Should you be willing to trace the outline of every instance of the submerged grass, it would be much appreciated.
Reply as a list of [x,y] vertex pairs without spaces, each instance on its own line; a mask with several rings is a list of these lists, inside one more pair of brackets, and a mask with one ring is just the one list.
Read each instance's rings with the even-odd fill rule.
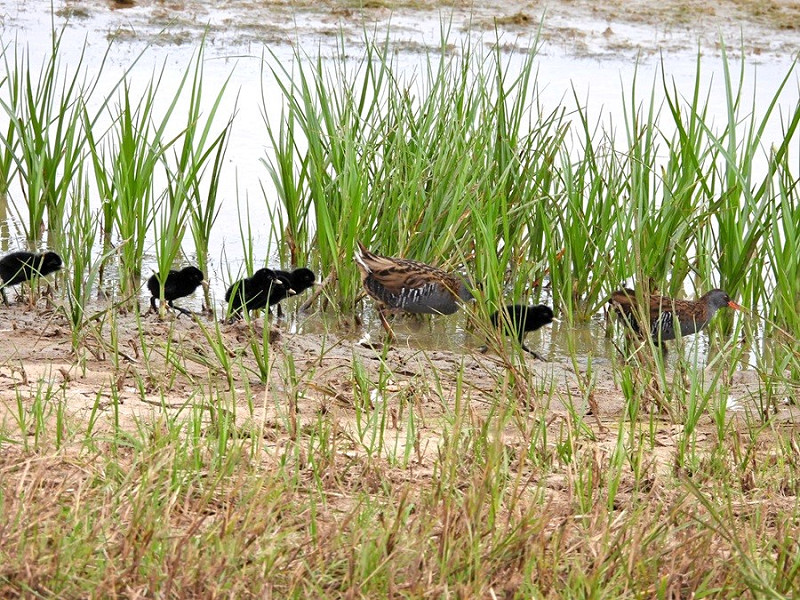
[[[485,356],[397,347],[367,348],[315,333],[311,344],[255,318],[235,325],[201,319],[157,322],[120,310],[137,297],[147,238],[156,229],[159,270],[171,266],[190,222],[200,266],[207,258],[232,118],[218,112],[224,87],[203,110],[201,52],[161,108],[156,100],[166,74],[157,72],[139,94],[125,76],[104,103],[105,130],[80,97],[71,140],[87,139],[88,153],[69,170],[63,234],[58,246],[68,263],[60,303],[69,335],[62,349],[50,327],[34,325],[36,341],[0,358],[0,377],[9,384],[0,401],[0,596],[114,597],[142,593],[167,597],[785,597],[800,594],[798,538],[800,475],[793,409],[777,406],[778,398],[795,394],[798,367],[797,176],[790,155],[796,143],[800,103],[781,116],[786,138],[767,153],[764,173],[753,168],[767,120],[775,117],[775,101],[764,113],[742,107],[741,93],[726,76],[728,115],[720,131],[712,125],[700,74],[688,94],[663,78],[648,97],[624,96],[624,136],[575,99],[576,110],[542,105],[532,52],[517,60],[466,42],[453,54],[443,33],[442,53],[429,55],[422,71],[404,80],[387,41],[369,44],[356,60],[342,43],[332,58],[296,56],[291,66],[268,55],[263,75],[276,77],[284,98],[278,122],[262,98],[267,135],[275,148],[264,164],[280,201],[270,233],[284,263],[317,265],[336,282],[326,292],[337,315],[351,313],[362,289],[351,256],[357,239],[380,251],[464,270],[481,288],[470,318],[497,353]],[[721,285],[768,318],[761,329],[748,320],[745,347],[734,334],[708,351],[683,339],[665,355],[648,340],[637,340],[628,360],[585,354],[569,335],[565,362],[536,365],[486,325],[489,312],[508,302],[551,301],[568,324],[588,320],[622,282],[679,295]],[[758,356],[758,387],[741,414],[727,411],[738,367],[763,334],[781,336],[771,363]],[[119,255],[121,296],[90,313],[90,297],[104,263]],[[255,245],[248,205],[237,201],[245,264],[230,282],[270,261]],[[6,126],[0,169],[25,166],[20,132]],[[6,50],[8,95],[28,69]],[[187,118],[172,132],[185,84],[192,80]]]

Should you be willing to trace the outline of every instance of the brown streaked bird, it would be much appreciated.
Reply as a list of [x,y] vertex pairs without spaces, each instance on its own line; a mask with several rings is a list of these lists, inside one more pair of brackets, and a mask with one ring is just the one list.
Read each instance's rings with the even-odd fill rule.
[[[706,326],[720,308],[729,307],[735,310],[742,310],[741,306],[734,302],[726,292],[720,289],[713,289],[697,300],[678,300],[659,295],[651,295],[649,301],[649,332],[657,346],[662,341],[673,340],[676,336],[676,321],[682,337],[695,334]],[[642,328],[637,320],[639,316],[635,291],[628,288],[612,292],[609,302],[618,316],[629,325],[635,333],[642,335]]]
[[368,295],[377,301],[379,315],[383,325],[389,336],[393,338],[393,333],[384,313],[385,310],[402,311],[418,314],[453,314],[459,309],[459,301],[471,300],[473,296],[464,279],[441,269],[415,260],[386,257],[372,253],[358,240],[358,249],[354,257],[361,273],[363,285]]

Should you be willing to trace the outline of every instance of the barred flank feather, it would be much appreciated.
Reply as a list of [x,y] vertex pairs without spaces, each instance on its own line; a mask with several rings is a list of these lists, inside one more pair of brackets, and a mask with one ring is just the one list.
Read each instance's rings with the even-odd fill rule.
[[459,300],[469,300],[473,297],[462,278],[421,262],[407,259],[386,257],[372,253],[359,241],[355,257],[356,262],[361,272],[362,282],[368,294],[378,302],[388,308],[413,313],[440,314],[452,314],[459,309]]
[[[695,301],[673,299],[659,295],[650,295],[648,313],[650,322],[648,329],[656,342],[675,339],[677,331],[676,320],[682,336],[695,334],[707,325],[719,309],[727,306],[736,310],[741,310],[740,306],[731,300],[727,293],[722,290],[713,289]],[[628,288],[612,292],[609,302],[618,316],[630,326],[635,333],[641,334],[642,328],[638,322],[638,314],[635,292]]]

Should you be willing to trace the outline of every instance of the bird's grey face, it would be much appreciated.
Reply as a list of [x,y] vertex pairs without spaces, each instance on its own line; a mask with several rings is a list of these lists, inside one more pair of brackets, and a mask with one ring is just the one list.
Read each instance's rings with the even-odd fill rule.
[[707,300],[710,308],[714,310],[729,306],[731,299],[725,291],[717,289],[709,292]]

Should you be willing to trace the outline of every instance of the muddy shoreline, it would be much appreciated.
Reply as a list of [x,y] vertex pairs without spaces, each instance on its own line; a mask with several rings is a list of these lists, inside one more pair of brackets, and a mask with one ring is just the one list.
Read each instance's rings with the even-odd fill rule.
[[751,59],[795,55],[800,41],[800,3],[785,0],[750,0],[691,3],[679,0],[624,2],[620,0],[599,3],[588,0],[452,2],[428,0],[368,0],[364,2],[314,2],[306,1],[230,2],[220,5],[199,1],[116,0],[112,2],[93,0],[86,2],[66,2],[56,8],[57,15],[77,27],[97,22],[99,33],[121,41],[144,40],[156,44],[196,44],[205,34],[210,44],[216,47],[282,44],[302,45],[312,51],[318,44],[335,43],[339,35],[356,44],[372,32],[380,38],[389,29],[393,50],[408,52],[437,49],[441,40],[441,28],[450,29],[454,38],[468,31],[494,42],[496,34],[506,48],[529,48],[538,34],[543,45],[542,52],[589,58],[632,58],[667,52],[718,53],[723,43],[733,55],[743,50]]
[[[170,316],[164,322],[154,316],[117,315],[114,320],[89,331],[79,353],[73,353],[69,325],[60,313],[40,306],[32,309],[22,303],[0,310],[0,399],[5,419],[11,419],[18,398],[33,402],[44,384],[62,392],[70,414],[81,421],[99,405],[110,426],[112,398],[118,398],[123,427],[164,409],[181,410],[191,403],[196,391],[209,385],[231,397],[242,410],[255,402],[256,412],[248,418],[276,420],[289,408],[288,395],[299,398],[295,408],[304,420],[332,412],[345,421],[352,419],[352,406],[370,395],[370,402],[389,402],[397,411],[404,402],[416,403],[434,423],[455,397],[457,387],[462,385],[477,414],[488,414],[499,389],[509,386],[508,398],[515,398],[524,413],[566,417],[573,410],[613,429],[624,410],[625,399],[613,372],[617,356],[591,356],[591,369],[582,356],[576,361],[552,351],[544,363],[506,346],[501,353],[480,354],[468,346],[458,351],[415,348],[413,336],[402,336],[385,352],[381,344],[365,345],[358,339],[362,332],[294,333],[288,320],[268,320],[271,375],[266,381],[259,380],[252,342],[261,345],[264,322],[258,319],[251,330],[246,324],[222,325],[220,336],[235,366],[230,386],[204,331],[214,330],[214,322],[199,316],[198,321]],[[759,377],[755,371],[736,369],[728,387],[733,409],[748,419],[758,417]],[[369,377],[375,388],[361,390],[353,378],[355,362]],[[778,422],[797,418],[793,405],[776,406]],[[298,377],[292,380],[284,368],[291,360]],[[714,369],[706,369],[705,380],[714,381]],[[378,383],[388,376],[384,390]],[[110,340],[118,340],[115,352]],[[710,415],[705,426],[713,427]]]

